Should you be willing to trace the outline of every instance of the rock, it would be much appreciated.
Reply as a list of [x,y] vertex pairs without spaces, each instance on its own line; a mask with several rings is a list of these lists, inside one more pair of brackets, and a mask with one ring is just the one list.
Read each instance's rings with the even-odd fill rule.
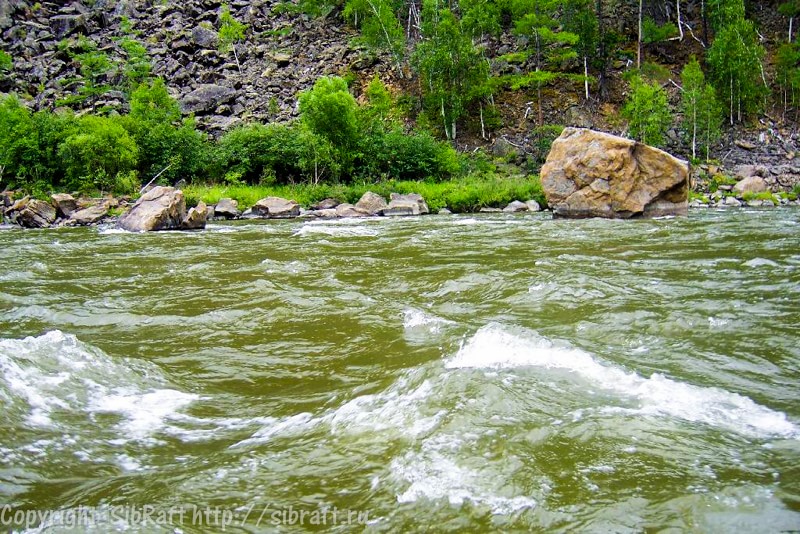
[[440,215],[452,215],[452,211],[446,208],[443,208],[438,211],[439,216]]
[[384,198],[370,191],[367,191],[356,204],[355,207],[366,212],[369,215],[376,215],[388,207],[388,206]]
[[753,200],[747,201],[745,204],[750,207],[760,207],[764,206],[764,200],[755,199]]
[[416,203],[419,212],[414,215],[425,214],[429,214],[430,212],[426,202],[420,194],[414,193],[405,194],[391,193],[389,206],[391,209],[393,202],[397,206],[408,203],[412,204]]
[[765,180],[759,176],[751,176],[741,180],[734,185],[732,190],[739,196],[743,195],[746,193],[760,193],[767,190],[767,186]]
[[753,176],[759,176],[764,177],[767,173],[767,168],[762,165],[744,164],[742,165],[738,165],[734,168],[733,173],[737,176],[741,178],[747,178]]
[[406,202],[404,203],[390,203],[389,207],[382,209],[380,214],[387,217],[402,216],[415,216],[420,214],[417,204]]
[[71,214],[78,209],[77,202],[72,195],[66,194],[53,194],[51,197],[53,203],[56,208],[58,216],[65,218],[69,218]]
[[157,186],[140,197],[129,211],[119,218],[118,227],[131,232],[140,232],[177,229],[181,227],[186,215],[185,203],[182,191],[171,187]]
[[502,211],[509,213],[515,213],[528,211],[528,205],[520,201],[515,200],[508,204]]
[[227,198],[224,198],[219,200],[214,209],[214,215],[218,217],[223,217],[226,219],[232,219],[237,217],[241,214],[238,208],[238,201]]
[[724,198],[724,199],[721,203],[723,206],[728,207],[741,207],[743,203],[739,201],[739,200],[732,196],[728,196]]
[[519,153],[518,148],[512,145],[509,141],[502,137],[498,137],[492,145],[490,149],[491,154],[497,157],[507,157],[511,158],[516,157]]
[[106,204],[101,204],[78,210],[73,212],[69,218],[70,221],[74,221],[75,224],[84,226],[94,224],[100,221],[108,215],[108,210]]
[[315,210],[310,212],[314,217],[321,218],[335,218],[339,217],[337,209],[333,208],[327,208],[325,209]]
[[200,25],[193,27],[192,34],[192,41],[199,46],[206,49],[217,49],[218,42],[219,38],[216,32]]
[[499,213],[503,211],[503,210],[499,208],[489,207],[483,207],[478,211],[481,213]]
[[532,212],[538,212],[542,211],[542,208],[539,203],[535,200],[529,200],[525,203],[528,207],[528,210]]
[[185,112],[205,112],[212,111],[220,105],[229,102],[236,96],[237,92],[233,88],[212,84],[202,84],[196,89],[185,96],[182,101],[182,106]]
[[189,209],[189,210],[181,224],[181,228],[186,230],[201,229],[205,228],[207,219],[207,206],[201,201],[194,207]]
[[341,203],[337,200],[332,198],[327,198],[311,206],[312,209],[316,210],[320,210],[333,209]]
[[739,147],[746,150],[753,150],[757,148],[757,147],[758,146],[751,142],[745,140],[739,139],[738,139],[734,141],[734,144]]
[[[17,224],[23,227],[30,228],[45,228],[50,226],[56,219],[56,210],[50,203],[36,199],[32,199],[25,203],[22,209],[18,210],[14,219]],[[8,209],[10,211],[14,209],[15,205]]]
[[624,218],[675,215],[686,215],[688,208],[688,162],[678,159],[663,151],[634,141],[609,134],[586,129],[566,128],[554,143],[541,172],[541,180],[548,203],[554,210],[554,217],[580,218],[589,217]]
[[351,205],[353,204],[344,203],[339,205],[334,209],[338,217],[367,217],[373,214],[357,206]]
[[293,218],[299,216],[300,212],[299,204],[293,200],[289,200],[278,197],[267,197],[260,200],[251,208],[253,213],[261,217],[278,218]]
[[79,14],[67,14],[63,15],[55,15],[49,19],[50,28],[58,40],[78,31],[80,31],[85,34],[88,33],[86,25],[87,23],[87,19],[85,15]]

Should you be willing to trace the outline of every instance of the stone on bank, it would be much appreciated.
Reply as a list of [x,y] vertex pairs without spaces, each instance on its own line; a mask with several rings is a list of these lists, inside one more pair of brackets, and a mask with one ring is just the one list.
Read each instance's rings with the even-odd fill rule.
[[201,228],[205,227],[205,206],[199,206],[190,210],[191,219],[187,216],[184,196],[181,190],[170,187],[157,186],[140,197],[129,211],[120,217],[117,227],[132,232],[140,232],[178,229]]
[[548,203],[553,209],[554,217],[575,218],[599,217],[615,218],[653,217],[671,215],[686,215],[688,210],[689,171],[688,163],[656,148],[610,134],[579,128],[566,128],[554,143],[541,172],[541,181]]

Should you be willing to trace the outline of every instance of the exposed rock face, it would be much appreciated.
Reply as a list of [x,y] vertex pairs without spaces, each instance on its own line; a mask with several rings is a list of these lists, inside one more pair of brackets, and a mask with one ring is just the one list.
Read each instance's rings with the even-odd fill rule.
[[554,210],[554,217],[580,218],[593,217],[617,218],[648,217],[671,215],[686,215],[688,208],[688,163],[658,149],[628,139],[586,129],[566,128],[554,143],[541,172],[541,180],[548,203]]
[[190,209],[187,214],[181,225],[181,228],[188,230],[205,228],[208,210],[206,205],[201,200],[197,205],[197,206]]
[[95,224],[107,216],[108,212],[107,205],[103,204],[100,204],[73,212],[69,218],[70,220],[75,221],[75,224],[82,225],[86,225]]
[[45,228],[50,226],[56,219],[56,210],[50,203],[35,199],[30,200],[27,197],[17,202],[8,209],[6,215],[11,221],[23,227],[30,228]]
[[214,209],[214,215],[218,217],[223,217],[227,219],[231,219],[239,216],[240,212],[238,209],[238,201],[227,198],[224,198],[219,200]]
[[72,213],[78,209],[77,201],[69,194],[53,194],[51,198],[57,210],[58,217],[68,218]]
[[759,193],[767,191],[767,186],[765,180],[759,176],[750,176],[736,183],[733,187],[733,191],[739,194],[752,193]]
[[157,186],[140,197],[131,209],[119,219],[118,226],[123,229],[134,232],[141,232],[174,229],[180,228],[186,216],[185,202],[182,191],[169,187]]
[[251,208],[253,214],[263,217],[276,218],[293,218],[300,215],[300,206],[296,201],[284,199],[279,197],[267,197],[260,200]]
[[370,215],[376,215],[388,207],[388,206],[384,198],[370,191],[367,191],[356,204],[355,207],[365,211]]

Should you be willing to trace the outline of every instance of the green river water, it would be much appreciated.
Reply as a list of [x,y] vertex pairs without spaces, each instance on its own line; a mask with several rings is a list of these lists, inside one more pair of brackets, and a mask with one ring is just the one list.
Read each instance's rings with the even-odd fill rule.
[[552,221],[548,215],[434,216],[410,219],[212,223],[204,232],[131,234],[109,229],[9,230],[0,232],[0,513],[0,529],[34,532],[298,532],[302,531],[367,532],[779,532],[800,530],[800,209],[693,212],[685,219]]

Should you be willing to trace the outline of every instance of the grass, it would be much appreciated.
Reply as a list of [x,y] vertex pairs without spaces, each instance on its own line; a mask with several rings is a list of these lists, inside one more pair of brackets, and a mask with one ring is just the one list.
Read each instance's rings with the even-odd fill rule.
[[257,185],[231,185],[191,184],[182,189],[188,206],[196,205],[201,200],[207,204],[215,204],[222,198],[231,198],[238,201],[240,209],[246,209],[264,197],[275,196],[295,200],[304,208],[326,198],[334,198],[340,201],[355,203],[367,190],[388,198],[391,193],[417,193],[423,196],[432,212],[447,208],[454,212],[474,212],[483,207],[503,207],[513,200],[535,200],[543,206],[547,205],[538,176],[501,177],[492,173],[440,182],[386,181],[374,183],[335,184]]

